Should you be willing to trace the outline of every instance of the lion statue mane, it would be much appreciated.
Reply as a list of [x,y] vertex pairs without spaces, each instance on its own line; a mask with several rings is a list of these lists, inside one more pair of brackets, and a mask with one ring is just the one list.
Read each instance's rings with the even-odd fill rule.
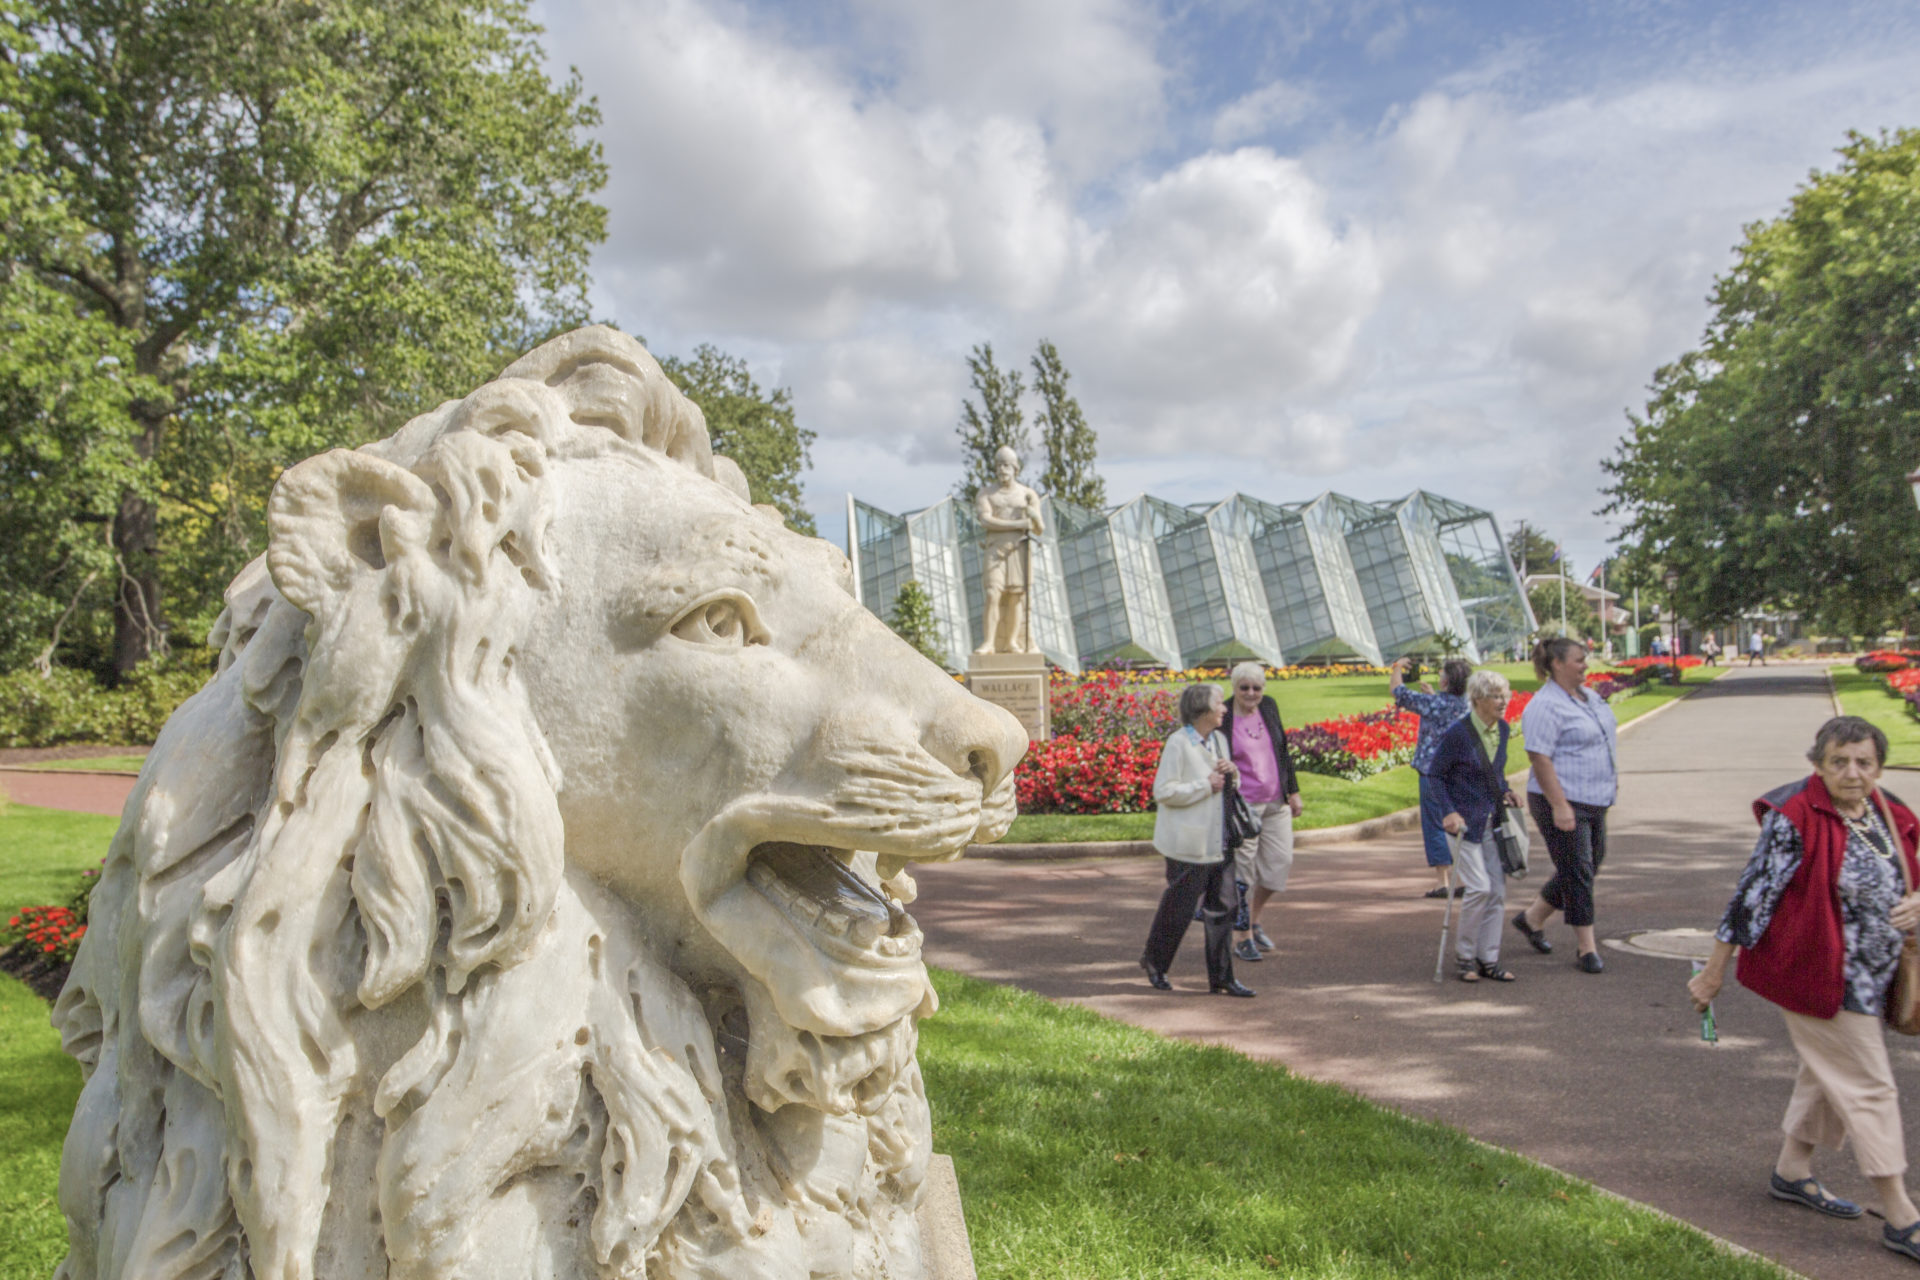
[[361,449],[316,455],[282,475],[269,502],[269,550],[235,577],[213,635],[218,673],[168,721],[134,789],[92,900],[91,924],[53,1018],[86,1078],[63,1152],[58,1198],[70,1230],[64,1280],[326,1280],[574,1277],[913,1277],[923,1273],[915,1210],[930,1148],[930,1115],[915,1056],[917,1019],[933,1011],[907,867],[1002,835],[1013,816],[1012,770],[1027,741],[1013,717],[968,695],[857,604],[846,557],[751,504],[739,468],[711,453],[703,419],[631,337],[593,326],[543,344],[487,384]]

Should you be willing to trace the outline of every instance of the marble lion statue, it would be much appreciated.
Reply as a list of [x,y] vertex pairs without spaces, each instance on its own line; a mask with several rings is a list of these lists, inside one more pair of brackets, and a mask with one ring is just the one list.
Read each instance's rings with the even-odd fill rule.
[[489,383],[360,450],[326,452],[286,471],[271,494],[269,549],[228,588],[217,675],[169,720],[134,790],[93,898],[91,927],[53,1017],[86,1080],[63,1151],[58,1200],[70,1228],[65,1280],[326,1280],[575,1277],[913,1277],[923,1273],[914,1210],[930,1150],[929,1111],[915,1056],[917,1020],[936,1007],[921,957],[909,867],[1002,835],[1014,814],[1012,771],[1027,742],[1014,718],[964,692],[855,602],[845,556],[750,504],[738,467],[711,453],[703,419],[634,339],[596,326],[544,344]]

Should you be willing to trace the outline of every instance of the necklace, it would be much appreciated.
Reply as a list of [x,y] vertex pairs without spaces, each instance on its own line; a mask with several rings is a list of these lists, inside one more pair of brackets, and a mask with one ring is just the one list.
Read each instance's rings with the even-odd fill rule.
[[1884,828],[1870,806],[1859,818],[1841,815],[1849,830],[1860,837],[1875,854],[1881,858],[1891,860],[1893,856],[1890,837],[1883,844]]

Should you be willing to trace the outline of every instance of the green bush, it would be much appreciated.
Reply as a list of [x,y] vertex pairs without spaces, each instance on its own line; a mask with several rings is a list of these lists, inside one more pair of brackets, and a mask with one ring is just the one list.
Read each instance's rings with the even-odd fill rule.
[[31,668],[0,676],[0,747],[42,747],[74,743],[122,745],[151,743],[172,711],[205,683],[210,673],[202,663],[177,660],[148,662],[116,688],[103,687],[88,673],[57,667],[45,678]]

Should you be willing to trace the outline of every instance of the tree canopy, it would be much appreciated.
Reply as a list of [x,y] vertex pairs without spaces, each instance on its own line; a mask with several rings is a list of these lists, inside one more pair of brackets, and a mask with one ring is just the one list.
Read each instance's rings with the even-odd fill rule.
[[899,587],[887,623],[894,632],[925,657],[944,667],[947,659],[940,650],[937,623],[929,595],[916,579],[908,579]]
[[1047,461],[1040,487],[1048,494],[1096,511],[1106,506],[1105,484],[1094,468],[1098,442],[1094,431],[1087,423],[1076,398],[1068,390],[1070,375],[1053,343],[1043,338],[1031,360],[1034,378],[1033,387],[1043,404],[1034,421],[1040,430]]
[[1911,593],[1920,573],[1920,523],[1904,475],[1920,461],[1920,182],[1920,129],[1873,136],[1851,135],[1833,172],[1813,173],[1781,217],[1748,227],[1733,269],[1715,283],[1712,316],[1699,346],[1656,372],[1644,415],[1630,415],[1630,431],[1609,463],[1609,510],[1626,514],[1624,536],[1680,576],[1677,604],[1689,616],[1720,619],[1763,606],[1794,608],[1840,630],[1871,631],[1912,610]]
[[1536,526],[1521,522],[1514,527],[1507,538],[1507,553],[1517,571],[1523,575],[1546,572],[1558,572],[1560,545]]
[[964,400],[957,432],[961,440],[965,472],[955,491],[970,504],[980,489],[994,483],[994,456],[1001,447],[1011,447],[1026,460],[1031,442],[1020,402],[1024,384],[1019,369],[1002,370],[996,364],[991,343],[976,344],[968,358],[973,392],[980,398],[978,406],[971,398]]
[[817,532],[811,515],[804,505],[800,477],[811,461],[810,448],[816,434],[798,425],[789,389],[781,388],[764,395],[743,361],[704,343],[696,348],[692,361],[669,356],[659,359],[663,370],[686,395],[700,406],[708,427],[713,450],[734,460],[746,475],[753,500],[778,507],[790,527],[810,535]]
[[605,212],[591,197],[606,178],[598,146],[586,136],[600,117],[576,79],[552,84],[525,0],[335,0],[325,5],[179,0],[0,0],[0,36],[8,56],[0,84],[0,225],[6,259],[0,286],[0,490],[5,550],[0,552],[0,663],[39,653],[62,618],[68,660],[125,671],[164,644],[168,622],[196,631],[210,621],[229,575],[260,548],[265,495],[284,465],[328,446],[357,444],[490,377],[515,353],[584,319],[587,256],[604,234]]

